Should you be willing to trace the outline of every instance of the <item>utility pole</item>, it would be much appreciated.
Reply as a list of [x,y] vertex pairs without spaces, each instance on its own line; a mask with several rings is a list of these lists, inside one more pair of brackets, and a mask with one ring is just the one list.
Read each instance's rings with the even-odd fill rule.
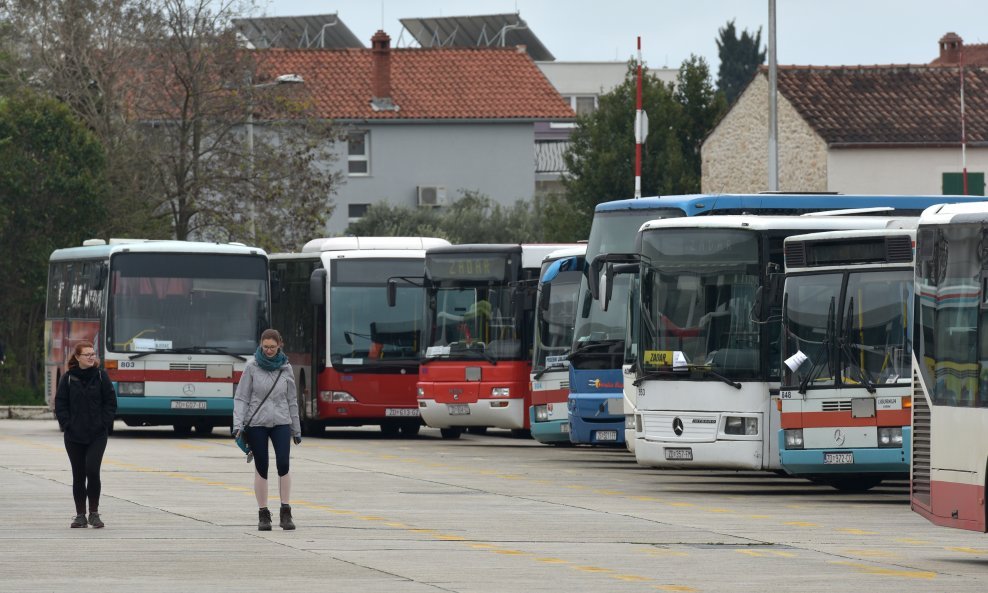
[[768,50],[769,56],[769,119],[768,142],[768,191],[779,191],[777,125],[777,72],[776,49],[776,0],[768,0],[769,6]]

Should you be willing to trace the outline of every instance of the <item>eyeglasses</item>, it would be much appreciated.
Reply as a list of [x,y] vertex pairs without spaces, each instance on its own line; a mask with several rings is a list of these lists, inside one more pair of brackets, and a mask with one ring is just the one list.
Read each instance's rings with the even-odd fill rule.
[[276,346],[263,346],[262,344],[261,349],[267,351],[273,351],[278,349],[280,347]]
[[82,353],[77,356],[81,357],[90,358],[96,357],[96,353],[94,352],[90,352],[92,353]]

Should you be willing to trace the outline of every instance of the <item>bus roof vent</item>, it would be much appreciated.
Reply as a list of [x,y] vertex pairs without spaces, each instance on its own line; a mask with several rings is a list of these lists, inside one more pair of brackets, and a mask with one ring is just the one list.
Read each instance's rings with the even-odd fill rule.
[[911,236],[906,235],[891,236],[886,238],[886,247],[887,261],[890,263],[911,263],[913,260],[913,248]]
[[106,245],[106,241],[102,239],[88,239],[83,241],[82,246],[93,246]]
[[785,261],[787,267],[804,267],[806,263],[805,243],[802,241],[789,241],[785,243],[785,249],[784,253]]

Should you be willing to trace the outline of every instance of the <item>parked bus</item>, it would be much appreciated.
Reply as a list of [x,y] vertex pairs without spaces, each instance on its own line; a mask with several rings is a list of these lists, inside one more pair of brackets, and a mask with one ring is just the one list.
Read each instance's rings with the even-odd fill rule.
[[194,426],[197,433],[208,434],[217,425],[231,425],[234,391],[245,364],[254,353],[261,332],[270,326],[267,256],[262,249],[235,244],[110,239],[109,244],[101,240],[87,240],[83,246],[56,250],[50,256],[45,326],[46,396],[50,406],[67,356],[78,341],[91,340],[117,390],[117,417],[130,426],[173,425],[176,432],[187,435]]
[[422,277],[425,249],[450,244],[442,239],[414,237],[342,237],[311,240],[300,253],[271,255],[274,326],[282,328],[286,351],[295,371],[301,423],[305,434],[322,433],[326,426],[380,425],[383,434],[413,436],[419,432],[421,422],[415,391],[418,376],[420,341],[424,308],[420,287],[405,283],[396,286],[401,296],[399,306],[387,307],[385,287],[392,277]]
[[[632,252],[637,231],[646,222],[657,219],[722,214],[794,215],[839,209],[849,214],[858,209],[861,214],[906,216],[918,216],[926,207],[943,202],[974,201],[971,196],[915,196],[765,193],[761,194],[724,194],[669,196],[619,200],[600,204],[596,207],[590,233],[586,258],[587,270],[595,259],[608,253],[625,254]],[[637,388],[624,389],[627,376],[634,378],[628,365],[629,375],[622,374],[627,313],[623,305],[604,311],[591,303],[593,298],[588,288],[588,279],[584,278],[581,288],[579,310],[570,360],[570,439],[576,443],[622,443],[634,430],[635,399],[638,392]],[[612,301],[626,303],[633,275],[615,277]]]
[[913,411],[912,420],[911,509],[937,525],[983,532],[987,530],[985,497],[988,486],[988,250],[988,203],[936,206],[922,213],[917,233],[914,300],[915,318],[913,337]]
[[[635,456],[640,464],[658,467],[675,467],[771,470],[780,468],[776,434],[779,428],[779,414],[771,394],[779,388],[779,302],[782,288],[783,242],[786,236],[824,230],[884,228],[888,219],[877,217],[804,216],[708,216],[702,218],[654,220],[642,226],[639,241],[640,302],[633,323],[638,325],[635,384],[639,389],[635,422]],[[613,275],[608,265],[600,292],[603,305],[607,304],[607,289]]]
[[887,230],[826,232],[788,237],[785,241],[786,274],[783,307],[782,374],[780,400],[781,426],[778,436],[782,468],[791,475],[829,484],[840,490],[865,491],[879,484],[884,479],[908,479],[912,392],[911,377],[911,319],[915,225],[914,219],[895,223]]
[[536,302],[536,314],[535,337],[531,379],[532,404],[529,410],[529,419],[532,437],[539,442],[570,445],[567,406],[569,387],[568,355],[572,346],[578,293],[583,272],[586,245],[551,252],[543,261]]
[[528,409],[531,405],[530,376],[532,361],[535,297],[541,262],[551,252],[570,245],[501,245],[477,244],[431,248],[425,254],[426,324],[422,365],[418,385],[418,403],[425,425],[439,428],[444,439],[458,438],[464,428],[483,430],[489,427],[509,429],[517,436],[528,434],[530,427]]

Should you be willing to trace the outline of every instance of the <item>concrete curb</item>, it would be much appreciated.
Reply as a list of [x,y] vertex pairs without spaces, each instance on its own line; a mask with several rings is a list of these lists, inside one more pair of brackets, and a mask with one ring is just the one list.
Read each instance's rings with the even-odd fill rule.
[[11,406],[0,406],[0,418],[28,420],[54,420],[54,413],[46,406],[9,405]]

